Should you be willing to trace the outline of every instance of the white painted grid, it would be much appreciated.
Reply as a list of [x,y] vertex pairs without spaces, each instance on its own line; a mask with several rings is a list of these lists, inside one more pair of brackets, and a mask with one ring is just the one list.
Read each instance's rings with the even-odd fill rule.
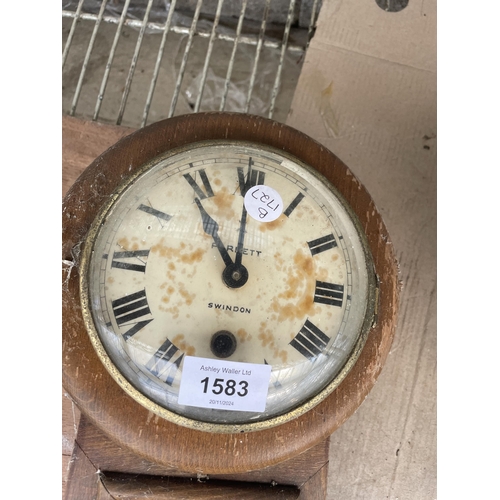
[[[223,16],[224,0],[217,0],[216,9],[211,16],[204,9],[204,0],[198,0],[193,13],[186,13],[181,0],[175,0],[165,3],[163,19],[153,17],[152,13],[158,11],[158,1],[110,0],[68,0],[63,7],[62,15],[68,32],[64,40],[63,61],[63,112],[72,116],[89,117],[89,111],[81,111],[82,105],[80,99],[82,92],[90,93],[85,86],[89,78],[88,68],[96,66],[96,53],[100,50],[98,36],[103,29],[116,26],[106,57],[100,56],[102,70],[91,116],[92,120],[111,122],[121,125],[129,102],[138,99],[134,94],[134,78],[142,53],[152,53],[144,44],[148,37],[161,36],[150,72],[151,78],[147,84],[141,83],[148,88],[139,117],[126,121],[129,126],[143,127],[147,124],[155,95],[159,93],[170,97],[170,104],[162,117],[170,117],[183,112],[178,107],[179,96],[186,91],[186,74],[195,39],[206,40],[204,61],[199,64],[197,79],[192,81],[190,111],[224,110],[251,113],[257,90],[263,85],[257,79],[263,75],[262,56],[266,50],[274,55],[273,63],[267,62],[266,71],[271,79],[265,108],[253,113],[276,119],[276,106],[283,78],[287,76],[287,55],[293,57],[295,65],[300,65],[315,28],[320,0],[310,0],[307,26],[297,26],[297,10],[303,7],[304,0],[289,0],[287,13],[283,13],[281,24],[269,19],[272,3],[280,0],[262,0],[262,15],[260,22],[246,18],[248,0],[241,0],[241,7],[237,20],[233,17],[229,20]],[[103,103],[116,88],[110,89],[110,73],[116,69],[116,54],[126,29],[138,32],[129,67],[121,70],[127,76],[120,88],[119,105],[113,116],[101,116]],[[230,45],[231,51],[216,99],[203,99],[208,80],[213,79],[212,60],[216,60],[220,49],[215,49],[216,43]],[[244,96],[239,99],[240,109],[234,109],[234,100],[231,108],[228,97],[234,87],[235,63],[241,65],[241,46],[246,48],[248,74]],[[165,53],[176,52],[183,55],[176,72],[175,85],[168,91],[157,87]],[[91,33],[84,50],[83,42],[75,42],[80,27],[84,22]],[[73,74],[78,67],[79,73],[74,86],[67,75],[70,60]],[[134,3],[141,4],[140,18],[134,9]],[[177,44],[169,39],[177,35]],[[293,68],[296,78],[300,71]],[[185,43],[182,51],[179,40]],[[68,104],[64,106],[64,94]],[[225,25],[220,29],[222,19]],[[193,67],[188,70],[193,74]]]

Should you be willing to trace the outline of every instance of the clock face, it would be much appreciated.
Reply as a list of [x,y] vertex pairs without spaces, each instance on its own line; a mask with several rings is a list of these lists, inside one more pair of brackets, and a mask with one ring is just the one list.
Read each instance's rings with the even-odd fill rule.
[[82,308],[91,340],[106,368],[127,393],[156,414],[184,425],[223,432],[228,429],[252,430],[252,426],[275,425],[308,410],[329,394],[345,376],[360,352],[373,321],[375,281],[367,244],[350,209],[333,187],[313,169],[278,150],[251,143],[211,141],[195,144],[163,154],[137,171],[121,186],[93,223],[84,251],[81,287]]

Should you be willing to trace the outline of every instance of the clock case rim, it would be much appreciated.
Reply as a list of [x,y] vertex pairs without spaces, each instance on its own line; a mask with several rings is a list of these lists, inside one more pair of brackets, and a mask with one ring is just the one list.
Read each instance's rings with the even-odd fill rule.
[[[236,113],[210,112],[179,116],[160,121],[127,135],[96,158],[69,189],[63,201],[62,234],[62,382],[65,390],[89,421],[119,446],[129,450],[137,456],[177,472],[213,474],[231,474],[263,469],[294,457],[325,440],[355,412],[367,397],[381,372],[390,350],[396,330],[400,293],[399,268],[386,226],[368,191],[339,158],[317,141],[292,127],[261,117]],[[358,360],[341,384],[311,411],[282,425],[256,432],[232,434],[213,434],[186,428],[156,417],[131,398],[115,383],[98,358],[85,328],[80,310],[78,273],[81,244],[104,197],[110,195],[122,173],[113,171],[111,176],[99,175],[102,165],[139,166],[165,150],[192,142],[220,138],[252,141],[279,147],[308,163],[314,162],[316,168],[335,184],[358,216],[368,239],[379,283],[377,321]],[[79,376],[82,370],[87,370],[95,376],[87,378]]]
[[[376,306],[378,294],[377,280],[372,257],[367,238],[356,214],[340,192],[330,181],[311,166],[288,152],[282,151],[275,147],[250,141],[217,139],[194,142],[164,152],[139,167],[120,183],[110,197],[102,206],[90,227],[83,246],[80,263],[80,301],[84,323],[96,353],[108,372],[118,385],[131,397],[149,411],[175,424],[201,431],[212,433],[231,433],[254,432],[283,424],[298,417],[312,409],[338,387],[356,362],[365,344],[371,329],[376,320]],[[355,343],[340,371],[316,393],[305,401],[280,414],[261,420],[246,423],[222,424],[189,418],[159,405],[140,392],[120,371],[113,362],[98,334],[91,312],[89,293],[89,275],[95,241],[108,216],[120,198],[133,184],[161,162],[176,155],[208,146],[251,147],[276,154],[299,165],[333,192],[352,222],[362,247],[367,277],[367,288],[366,307],[363,321]]]

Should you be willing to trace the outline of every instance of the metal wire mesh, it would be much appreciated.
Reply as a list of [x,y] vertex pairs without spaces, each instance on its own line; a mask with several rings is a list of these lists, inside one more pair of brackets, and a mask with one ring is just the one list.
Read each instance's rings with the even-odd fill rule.
[[286,119],[307,46],[314,33],[320,0],[171,0],[68,0],[63,3],[63,54],[62,58],[63,112],[70,115],[105,122],[137,127],[171,116],[201,111],[222,110],[256,114],[282,121]]

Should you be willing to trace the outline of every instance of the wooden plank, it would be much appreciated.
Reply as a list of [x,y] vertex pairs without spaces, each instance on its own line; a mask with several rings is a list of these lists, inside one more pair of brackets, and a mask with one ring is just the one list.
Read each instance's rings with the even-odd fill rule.
[[[64,196],[67,191],[89,164],[98,156],[114,144],[121,138],[131,133],[133,129],[85,121],[73,117],[62,116],[62,195]],[[62,401],[62,456],[63,464],[62,471],[63,499],[70,471],[68,466],[70,462],[80,418],[80,411],[72,401],[63,388]]]
[[63,484],[63,499],[70,500],[95,497],[99,500],[115,498],[133,499],[140,498],[146,488],[150,499],[178,499],[187,498],[205,499],[229,498],[254,500],[278,499],[325,500],[328,457],[328,440],[287,462],[258,471],[253,471],[245,474],[205,476],[201,474],[197,477],[152,463],[115,444],[82,416],[70,465],[67,479]]
[[62,479],[63,499],[66,491],[68,477],[70,472],[71,461],[74,450],[74,446],[80,420],[80,412],[63,388],[62,395]]
[[80,447],[76,445],[73,451],[67,481],[63,490],[63,500],[73,500],[94,499],[97,494],[99,475],[98,471],[88,458]]
[[113,498],[117,498],[129,500],[139,500],[145,498],[146,491],[148,500],[223,500],[228,498],[236,500],[291,500],[299,498],[300,491],[295,487],[291,486],[251,483],[243,483],[235,481],[205,480],[201,481],[195,478],[180,478],[133,475],[114,473],[106,473],[101,476],[102,485],[99,486]]
[[[78,433],[78,445],[84,449],[87,456],[98,469],[105,471],[183,477],[194,477],[189,473],[180,471],[174,466],[168,466],[157,464],[135,454],[130,450],[119,445],[107,437],[95,426],[82,416]],[[305,484],[322,469],[328,461],[329,449],[329,440],[325,440],[309,450],[285,462],[256,471],[251,471],[244,474],[215,474],[203,477],[228,481],[247,481],[265,483],[291,484],[298,486]]]
[[62,395],[62,445],[63,455],[71,456],[73,450],[73,446],[77,433],[80,417],[80,411],[72,401],[63,388]]
[[325,464],[322,468],[303,485],[302,484],[299,500],[326,500],[327,496],[328,465],[329,464]]
[[62,192],[63,196],[87,166],[97,157],[123,137],[134,131],[134,129],[112,125],[105,125],[100,123],[81,120],[73,117],[63,116],[62,119]]
[[62,498],[65,499],[66,497],[67,486],[69,474],[70,473],[71,461],[72,456],[71,455],[67,455],[63,453],[62,458],[61,464],[62,466],[61,476],[62,482]]

